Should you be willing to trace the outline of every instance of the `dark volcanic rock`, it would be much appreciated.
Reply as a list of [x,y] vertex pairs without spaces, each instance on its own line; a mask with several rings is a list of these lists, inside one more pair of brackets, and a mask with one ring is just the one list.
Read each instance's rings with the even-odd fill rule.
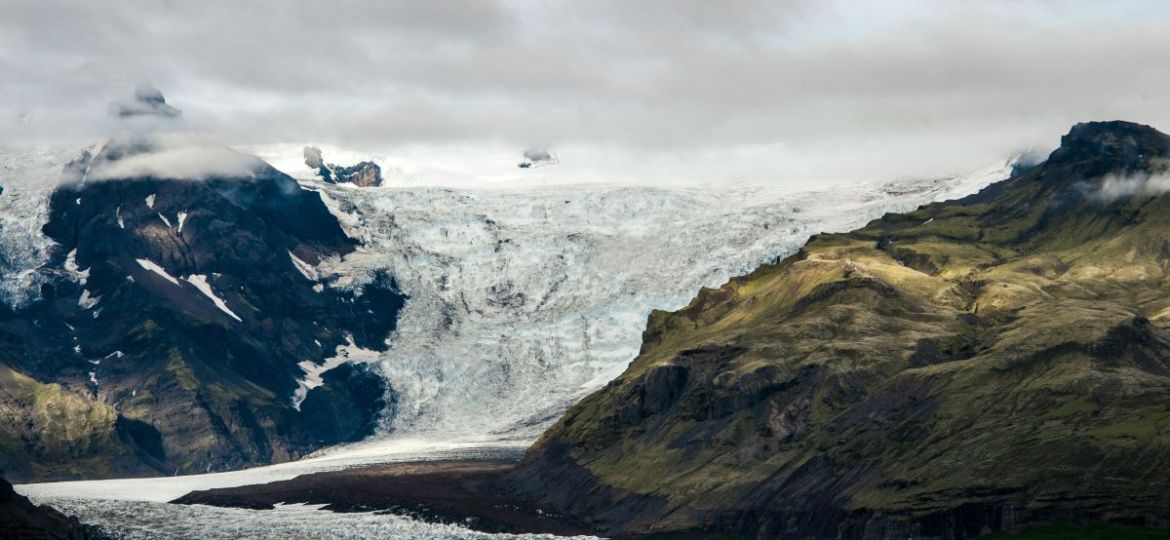
[[351,183],[360,187],[373,187],[380,186],[383,181],[381,167],[372,161],[363,161],[351,166],[345,166],[325,162],[322,152],[318,147],[306,146],[303,150],[304,162],[310,169],[315,169],[323,181],[330,183]]
[[[339,403],[297,411],[291,402],[305,360],[320,364],[350,339],[358,346],[382,351],[404,301],[390,276],[380,275],[354,292],[330,287],[308,267],[328,257],[344,256],[355,248],[316,193],[301,189],[293,179],[258,161],[251,173],[192,181],[146,176],[83,181],[62,185],[53,195],[45,233],[60,244],[49,266],[38,270],[50,277],[38,301],[16,310],[0,306],[0,401],[14,409],[22,422],[0,429],[0,465],[22,479],[67,478],[205,472],[294,459],[325,444],[354,440],[366,434],[386,405],[369,373],[351,367],[332,376],[324,392]],[[151,149],[149,143],[116,143],[72,168],[86,172]]]
[[351,166],[343,166],[331,164],[333,181],[337,183],[352,183],[361,187],[373,187],[380,186],[383,180],[380,166],[371,161],[364,161]]
[[381,376],[370,371],[369,366],[357,364],[343,364],[322,374],[323,385],[309,391],[301,405],[301,418],[316,437],[319,445],[324,446],[361,439],[373,434],[382,411],[395,411],[398,397],[389,389]]
[[173,502],[179,504],[198,504],[266,510],[282,503],[323,504],[325,510],[344,512],[390,512],[429,522],[457,524],[474,530],[491,532],[575,535],[590,533],[590,527],[548,512],[531,500],[507,493],[501,483],[502,476],[515,465],[514,461],[460,460],[416,463],[398,463],[302,475],[290,480],[254,485],[191,492]]
[[14,540],[82,540],[99,538],[95,531],[87,531],[75,517],[67,516],[48,506],[42,505],[35,505],[26,498],[16,493],[6,480],[0,477],[0,536]]

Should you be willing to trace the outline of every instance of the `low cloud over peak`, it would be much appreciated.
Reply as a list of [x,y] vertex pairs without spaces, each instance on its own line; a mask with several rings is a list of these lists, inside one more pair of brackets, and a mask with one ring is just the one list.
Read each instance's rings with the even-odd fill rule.
[[63,180],[67,182],[94,181],[147,177],[171,180],[201,180],[213,177],[251,177],[268,166],[258,157],[237,151],[207,136],[181,132],[156,132],[148,133],[122,134],[110,137],[82,157],[83,161],[77,162],[66,168]]
[[180,110],[168,104],[161,91],[149,85],[144,84],[137,87],[132,100],[117,101],[110,105],[111,114],[119,118],[129,118],[145,116],[160,118],[177,118],[181,116]]
[[[356,149],[391,153],[405,145],[435,145],[447,148],[502,144],[524,149],[534,140],[561,149],[580,147],[613,149],[646,166],[700,157],[720,167],[679,167],[689,180],[778,182],[792,185],[952,173],[971,169],[1029,146],[1052,147],[1072,123],[1093,119],[1134,118],[1166,129],[1170,116],[1157,102],[1157,89],[1170,85],[1170,6],[1151,0],[1042,2],[901,0],[880,3],[844,0],[824,2],[751,0],[713,5],[707,2],[520,2],[512,0],[368,3],[357,0],[157,2],[134,0],[99,6],[54,0],[11,0],[0,5],[0,91],[0,140],[21,141],[108,133],[105,105],[137,80],[152,79],[182,106],[184,120],[196,130],[220,132],[238,144],[321,141]],[[127,111],[167,114],[169,102],[133,100]]]

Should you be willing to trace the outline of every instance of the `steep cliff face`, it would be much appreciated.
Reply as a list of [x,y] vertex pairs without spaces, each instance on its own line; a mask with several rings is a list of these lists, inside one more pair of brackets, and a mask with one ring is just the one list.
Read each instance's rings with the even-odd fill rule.
[[[341,344],[383,350],[404,300],[389,276],[375,276],[359,288],[331,288],[330,276],[318,276],[313,266],[323,259],[348,255],[355,247],[318,196],[257,159],[238,172],[216,172],[198,180],[176,179],[126,166],[157,151],[147,141],[117,141],[69,166],[67,181],[53,193],[44,233],[55,242],[48,264],[36,270],[45,277],[38,299],[23,306],[0,306],[0,404],[21,421],[0,427],[0,467],[14,479],[89,478],[131,474],[166,474],[200,472],[289,460],[327,444],[358,439],[369,433],[391,392],[377,375],[360,366],[346,366],[344,376],[327,376],[298,403],[293,399],[308,366],[323,364]],[[199,163],[210,171],[229,170],[212,163]]]
[[750,537],[891,538],[918,536],[965,538],[1027,522],[1122,520],[1164,525],[1170,510],[1170,331],[1170,234],[1170,138],[1144,125],[1111,122],[1076,125],[1047,161],[965,199],[886,216],[853,233],[817,235],[796,255],[698,295],[684,310],[651,315],[641,352],[621,377],[575,406],[534,446],[511,480],[516,488],[542,498],[553,507],[593,520],[609,535],[698,529]]

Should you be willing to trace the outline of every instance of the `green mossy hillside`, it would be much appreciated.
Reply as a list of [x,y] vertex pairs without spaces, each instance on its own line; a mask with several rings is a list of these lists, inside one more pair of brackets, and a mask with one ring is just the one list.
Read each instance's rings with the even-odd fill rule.
[[[886,216],[853,233],[817,235],[796,255],[700,294],[680,312],[651,314],[641,352],[620,378],[575,406],[534,446],[515,478],[522,490],[553,492],[547,498],[556,508],[594,519],[610,532],[624,534],[671,530],[711,530],[763,537],[968,537],[1018,521],[1145,519],[1170,516],[1170,197],[1148,188],[1149,178],[1165,173],[1170,139],[1148,127],[1118,122],[1077,125],[1047,162],[963,200],[926,206],[910,213]],[[1127,183],[1124,196],[1114,196],[1117,181]]]

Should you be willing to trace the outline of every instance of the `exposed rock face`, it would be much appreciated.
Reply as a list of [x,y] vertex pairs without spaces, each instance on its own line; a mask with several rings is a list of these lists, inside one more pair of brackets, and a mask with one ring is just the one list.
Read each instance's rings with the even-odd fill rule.
[[333,180],[337,183],[352,183],[360,187],[374,187],[382,185],[382,179],[381,168],[376,163],[369,161],[364,161],[352,166],[341,166],[333,164],[329,165],[333,174]]
[[67,516],[48,506],[37,506],[15,492],[11,484],[0,477],[0,530],[5,538],[19,539],[78,540],[93,539],[99,536],[93,532],[89,532],[80,524],[76,518]]
[[319,445],[324,446],[363,439],[373,433],[378,419],[378,412],[395,410],[396,400],[392,393],[389,397],[382,377],[370,371],[368,367],[360,364],[344,364],[323,374],[324,384],[309,391],[301,407],[301,415],[305,424],[312,427]]
[[[205,472],[294,459],[326,444],[354,440],[366,435],[391,392],[379,377],[361,368],[346,367],[343,375],[325,374],[325,384],[308,393],[312,404],[295,410],[291,402],[306,361],[320,364],[351,338],[361,348],[383,350],[404,300],[386,275],[352,291],[328,287],[310,268],[323,258],[349,254],[355,247],[316,193],[302,190],[295,181],[263,163],[249,175],[190,181],[151,177],[98,180],[63,185],[53,195],[45,233],[60,245],[48,266],[38,270],[50,276],[37,301],[14,310],[0,305],[0,402],[18,422],[0,425],[0,466],[8,476],[24,480]],[[74,167],[86,171],[151,148],[139,145],[112,145]]]
[[1170,454],[1170,202],[1157,180],[1170,171],[1170,138],[1144,125],[1110,122],[1076,125],[1048,161],[963,200],[926,206],[908,214],[889,214],[852,233],[817,235],[799,254],[699,294],[688,307],[674,313],[656,312],[650,316],[641,353],[621,377],[572,408],[533,448],[512,478],[513,485],[560,510],[594,521],[606,535],[695,530],[763,538],[967,538],[1036,521],[1084,522],[1118,520],[1165,526],[1170,512],[1170,471],[1163,463]]
[[322,152],[318,147],[306,146],[303,151],[304,161],[309,168],[315,169],[323,180],[330,183],[351,183],[360,187],[373,187],[380,186],[383,180],[380,166],[371,161],[363,161],[351,166],[344,166],[325,162]]

